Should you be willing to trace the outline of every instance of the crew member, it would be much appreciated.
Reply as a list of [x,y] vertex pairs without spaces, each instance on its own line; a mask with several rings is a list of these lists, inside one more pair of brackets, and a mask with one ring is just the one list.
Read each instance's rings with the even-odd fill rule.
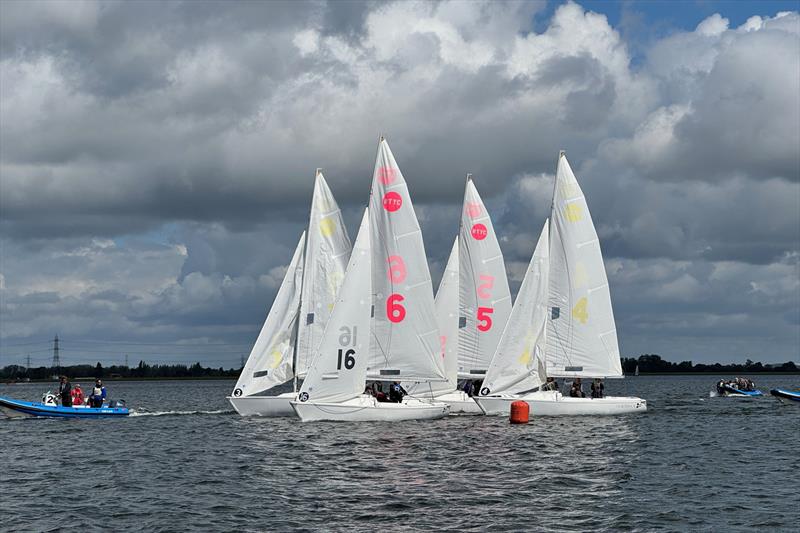
[[600,378],[595,378],[591,385],[591,398],[604,398],[604,385]]
[[585,394],[582,389],[581,378],[576,378],[573,382],[570,389],[570,397],[584,398]]
[[85,401],[83,392],[80,385],[76,384],[72,389],[71,393],[72,401],[72,405],[84,405]]
[[406,390],[402,387],[398,381],[396,381],[390,386],[389,397],[390,401],[396,403],[402,403],[403,397],[408,394]]
[[67,376],[63,375],[60,378],[59,390],[59,394],[61,399],[62,406],[69,407],[73,406],[71,391],[72,393],[72,387]]
[[92,393],[89,398],[91,407],[98,408],[102,407],[103,403],[107,396],[106,388],[103,385],[101,380],[97,379],[93,388]]
[[558,391],[558,386],[554,378],[552,377],[547,377],[546,380],[545,384],[543,384],[542,389],[544,391]]

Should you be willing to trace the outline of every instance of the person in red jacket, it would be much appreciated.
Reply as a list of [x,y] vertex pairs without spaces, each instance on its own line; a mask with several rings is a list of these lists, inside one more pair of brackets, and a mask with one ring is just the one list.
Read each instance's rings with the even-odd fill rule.
[[84,395],[82,390],[80,386],[77,384],[72,388],[71,393],[73,406],[81,405],[80,406],[84,405],[85,401]]

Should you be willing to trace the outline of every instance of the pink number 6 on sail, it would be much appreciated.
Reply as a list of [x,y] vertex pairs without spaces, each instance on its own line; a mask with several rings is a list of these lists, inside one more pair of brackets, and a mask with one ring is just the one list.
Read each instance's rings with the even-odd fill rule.
[[387,298],[386,307],[387,317],[391,322],[396,323],[403,321],[406,315],[406,310],[399,302],[404,301],[404,297],[399,294],[392,294]]

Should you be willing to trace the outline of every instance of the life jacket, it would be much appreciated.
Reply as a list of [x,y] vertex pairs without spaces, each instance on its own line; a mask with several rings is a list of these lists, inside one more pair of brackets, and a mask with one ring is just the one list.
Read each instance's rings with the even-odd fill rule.
[[73,402],[73,404],[82,405],[84,404],[84,396],[82,390],[76,386],[71,391],[71,395]]

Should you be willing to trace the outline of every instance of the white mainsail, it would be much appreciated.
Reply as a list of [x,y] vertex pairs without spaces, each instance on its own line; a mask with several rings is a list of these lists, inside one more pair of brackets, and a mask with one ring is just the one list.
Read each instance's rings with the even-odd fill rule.
[[298,396],[299,401],[342,402],[358,396],[363,392],[366,379],[367,356],[370,343],[371,286],[370,279],[370,240],[367,209],[364,214],[341,288],[334,307]]
[[434,300],[436,316],[440,334],[440,345],[441,355],[444,361],[444,368],[447,381],[443,382],[433,382],[428,385],[430,391],[434,395],[444,392],[454,391],[457,387],[458,355],[459,290],[459,246],[458,237],[456,237]]
[[439,344],[439,335],[434,308],[432,285],[421,233],[405,180],[386,141],[382,138],[379,143],[369,204],[373,302],[373,335],[367,372],[370,378],[424,382],[446,380]]
[[294,338],[300,295],[300,287],[303,273],[302,258],[306,235],[303,231],[291,261],[271,308],[237,382],[233,393],[233,397],[252,396],[292,379],[294,375],[293,367]]
[[302,285],[300,321],[298,329],[296,372],[299,377],[304,377],[316,348],[321,339],[343,280],[351,250],[351,243],[346,230],[339,207],[324,178],[322,171],[317,169],[308,228],[304,265],[304,277]]
[[545,380],[544,367],[545,333],[548,310],[547,305],[549,258],[549,224],[546,220],[513,307],[510,317],[487,372],[480,394],[516,394],[535,389]]
[[459,270],[460,288],[459,293],[461,315],[460,322],[458,357],[459,377],[478,378],[484,375],[497,348],[498,343],[511,313],[512,303],[503,256],[489,214],[472,180],[468,175],[465,191],[460,230]]
[[551,217],[549,292],[546,340],[546,374],[552,377],[620,377],[622,373],[617,336],[609,288],[598,237],[583,193],[563,152],[559,158],[555,183]]

